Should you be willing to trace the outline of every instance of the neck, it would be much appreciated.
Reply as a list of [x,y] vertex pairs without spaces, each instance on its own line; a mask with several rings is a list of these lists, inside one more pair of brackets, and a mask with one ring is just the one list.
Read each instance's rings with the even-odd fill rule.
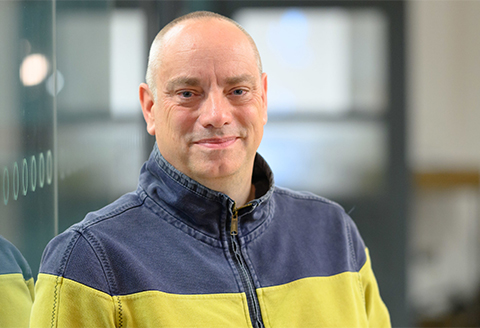
[[251,181],[251,176],[246,179],[243,179],[239,181],[233,181],[229,178],[226,182],[223,178],[221,181],[216,180],[198,181],[198,182],[213,190],[221,192],[225,194],[235,201],[236,207],[238,208],[244,205],[255,198],[255,188]]

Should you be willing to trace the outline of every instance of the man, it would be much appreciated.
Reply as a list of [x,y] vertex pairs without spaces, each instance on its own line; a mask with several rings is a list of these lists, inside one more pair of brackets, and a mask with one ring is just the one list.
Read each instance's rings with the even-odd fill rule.
[[26,260],[16,247],[6,239],[0,235],[0,327],[24,327],[28,326],[32,304],[34,297],[34,283],[31,270]]
[[140,85],[140,99],[149,134],[155,135],[156,144],[150,158],[143,166],[136,192],[128,194],[105,208],[93,213],[54,239],[45,251],[37,284],[36,299],[32,313],[32,326],[207,327],[390,327],[388,313],[380,297],[365,247],[353,222],[338,205],[309,193],[299,193],[274,186],[272,173],[264,160],[256,153],[267,118],[267,76],[262,72],[260,58],[252,39],[237,24],[222,16],[207,12],[196,12],[173,21],[160,32],[151,47],[146,84]]

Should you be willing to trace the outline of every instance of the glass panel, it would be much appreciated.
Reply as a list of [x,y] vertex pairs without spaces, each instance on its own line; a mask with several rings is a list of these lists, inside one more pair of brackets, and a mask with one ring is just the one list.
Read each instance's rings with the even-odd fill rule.
[[386,74],[387,60],[387,21],[382,12],[374,9],[363,9],[353,10],[337,8],[250,8],[240,10],[233,16],[252,36],[256,43],[262,58],[264,71],[269,75],[269,110],[272,115],[294,113],[321,113],[331,115],[338,115],[354,111],[377,114],[385,110],[387,103],[387,78]]
[[146,64],[145,42],[146,24],[141,12],[137,10],[118,10],[113,7],[113,1],[59,1],[57,5],[57,62],[59,86],[57,99],[58,107],[58,143],[59,199],[59,232],[63,231],[71,225],[83,219],[86,214],[107,204],[126,192],[136,189],[138,173],[146,155],[144,151],[144,125],[138,98],[138,85],[142,82]]
[[[375,197],[385,190],[388,147],[387,125],[383,116],[387,106],[387,20],[383,13],[376,9],[320,8],[244,8],[235,13],[234,18],[251,34],[257,45],[263,62],[263,70],[269,75],[269,122],[266,127],[264,139],[259,150],[273,167],[278,184],[297,189],[308,190],[332,198]],[[346,121],[344,116],[350,114],[350,118]]]
[[293,124],[289,122],[273,122],[267,124],[263,140],[258,152],[266,158],[275,173],[275,182],[279,185],[299,190],[308,190],[326,197],[332,198],[375,195],[384,188],[387,161],[386,128],[384,124],[375,122],[301,123]]
[[54,150],[54,99],[47,89],[48,82],[54,70],[52,1],[0,1],[0,189],[0,234],[15,245],[29,262],[35,276],[43,250],[48,241],[54,236],[55,211],[54,204],[55,183],[54,164],[56,154]]
[[147,47],[145,34],[147,29],[146,22],[146,18],[142,11],[133,9],[116,9],[111,13],[110,34],[110,97],[111,115],[115,118],[138,118],[140,112],[138,94],[138,87],[140,83],[144,81],[144,77],[146,68],[146,51]]
[[144,125],[137,97],[138,84],[143,80],[146,56],[144,47],[145,23],[139,11],[116,12],[109,1],[16,1],[0,1],[0,309],[7,307],[16,312],[0,313],[0,326],[27,326],[32,298],[16,296],[33,293],[33,277],[37,276],[43,249],[56,233],[81,220],[86,213],[105,205],[124,193],[136,189],[139,168],[145,159],[143,142]]
[[110,1],[58,1],[55,6],[53,1],[16,1],[0,1],[0,126],[0,234],[16,246],[28,261],[36,278],[42,253],[47,243],[56,233],[81,220],[86,213],[105,205],[123,193],[136,189],[139,168],[147,156],[144,151],[144,124],[138,99],[138,84],[142,82],[146,64],[145,41],[146,22],[139,10],[116,10]]

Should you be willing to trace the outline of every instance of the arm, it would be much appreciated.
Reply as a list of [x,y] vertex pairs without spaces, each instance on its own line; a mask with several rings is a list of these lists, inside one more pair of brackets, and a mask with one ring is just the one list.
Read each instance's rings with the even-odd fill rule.
[[390,316],[387,308],[381,298],[377,282],[372,269],[371,262],[368,249],[366,247],[354,222],[350,217],[346,216],[347,227],[352,251],[353,264],[358,272],[361,286],[361,291],[363,295],[366,314],[369,325],[369,327],[378,328],[387,328],[391,327]]
[[371,265],[368,249],[365,249],[366,255],[366,261],[362,268],[359,271],[363,288],[367,315],[369,322],[369,327],[382,328],[391,327],[389,313],[384,303],[381,298],[378,287]]
[[34,295],[33,290],[33,278],[28,264],[19,251],[8,241],[0,236],[0,327],[24,327],[28,326],[29,318]]
[[69,231],[60,235],[50,242],[44,253],[36,286],[36,296],[32,311],[30,323],[30,327],[113,327],[118,326],[115,302],[115,297],[111,296],[103,266],[95,250],[91,245],[79,232]]

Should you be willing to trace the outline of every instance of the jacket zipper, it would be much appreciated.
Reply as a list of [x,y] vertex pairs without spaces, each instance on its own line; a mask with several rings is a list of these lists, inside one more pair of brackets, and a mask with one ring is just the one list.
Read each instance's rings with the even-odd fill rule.
[[[232,213],[230,233],[232,258],[233,258],[238,271],[246,294],[247,302],[251,320],[254,328],[262,328],[264,327],[261,315],[259,304],[252,277],[248,269],[238,243],[238,210],[234,203]],[[248,204],[240,208],[241,209],[253,204]]]

